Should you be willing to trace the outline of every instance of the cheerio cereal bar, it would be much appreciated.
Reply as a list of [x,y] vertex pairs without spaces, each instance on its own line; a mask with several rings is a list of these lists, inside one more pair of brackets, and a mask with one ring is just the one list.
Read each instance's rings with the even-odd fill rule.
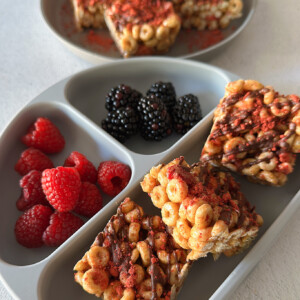
[[152,168],[149,173],[145,176],[141,184],[143,191],[148,193],[151,198],[154,205],[161,209],[162,218],[163,222],[167,225],[175,241],[183,248],[192,250],[188,255],[188,259],[193,260],[203,257],[210,253],[216,258],[222,253],[229,256],[240,252],[247,247],[256,236],[259,228],[263,222],[262,217],[256,213],[240,190],[239,185],[228,172],[219,171],[208,164],[197,163],[189,166],[182,156],[165,165],[162,164]]
[[183,249],[175,243],[171,235],[167,232],[164,224],[159,216],[146,216],[140,206],[128,198],[126,198],[117,209],[117,214],[112,217],[103,231],[99,233],[91,247],[84,255],[82,259],[77,262],[74,268],[75,274],[75,281],[81,285],[86,292],[101,297],[105,300],[118,299],[126,300],[143,299],[174,299],[184,281],[191,263],[186,261],[187,255],[187,251]]
[[243,4],[242,0],[172,0],[175,10],[180,16],[182,19],[182,28],[195,28],[199,30],[210,29],[208,30],[222,29],[227,27],[233,19],[240,18],[242,15]]
[[250,180],[261,183],[276,186],[283,186],[287,180],[287,174],[292,173],[295,160],[295,153],[300,153],[300,98],[295,95],[284,96],[275,91],[272,86],[266,86],[254,80],[238,80],[228,84],[225,89],[225,95],[221,100],[214,114],[214,121],[212,129],[203,149],[201,160],[210,162],[213,165],[225,167],[231,170],[247,176]]
[[76,25],[79,30],[86,28],[105,28],[106,26],[104,18],[104,11],[106,7],[110,2],[112,0],[71,0],[73,5],[74,15]]
[[127,0],[129,1],[116,0],[105,12],[105,20],[112,36],[121,53],[125,57],[129,57],[135,55],[145,55],[158,54],[167,52],[174,43],[181,26],[180,18],[175,13],[171,2],[160,0],[154,0],[150,1],[146,0]]

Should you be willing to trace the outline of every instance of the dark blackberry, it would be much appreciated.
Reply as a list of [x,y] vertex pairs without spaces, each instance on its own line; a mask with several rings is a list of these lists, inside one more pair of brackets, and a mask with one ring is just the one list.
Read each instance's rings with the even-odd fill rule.
[[195,95],[191,94],[188,94],[183,96],[178,99],[176,104],[173,109],[172,115],[173,119],[173,126],[176,132],[182,134],[184,134],[190,129],[199,121],[202,119],[202,114],[200,105],[198,99]]
[[161,99],[165,104],[169,113],[173,110],[172,109],[176,102],[176,94],[175,89],[172,83],[170,82],[164,82],[160,81],[153,84],[146,94],[149,95],[153,94],[157,97]]
[[105,104],[105,108],[109,111],[117,110],[118,109],[122,107],[126,107],[128,106],[132,108],[136,109],[137,104],[140,99],[143,95],[141,93],[133,89],[129,86],[122,84],[121,84],[116,87],[112,88],[105,98],[106,103]]
[[122,107],[114,111],[109,112],[106,118],[102,122],[102,128],[122,143],[126,141],[129,137],[138,132],[138,128],[139,120],[138,115],[134,109],[130,107]]
[[145,140],[152,140],[159,141],[171,134],[172,128],[170,116],[163,101],[154,95],[149,95],[141,98],[139,103],[137,107],[138,111],[140,114],[140,126],[141,134]]

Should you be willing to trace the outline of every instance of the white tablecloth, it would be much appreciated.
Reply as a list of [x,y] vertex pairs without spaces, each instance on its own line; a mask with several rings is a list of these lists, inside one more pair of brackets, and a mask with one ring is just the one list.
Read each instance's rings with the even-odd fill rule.
[[[2,131],[16,113],[20,109],[35,96],[58,81],[92,65],[69,52],[54,36],[44,22],[40,12],[39,1],[9,0],[0,0],[0,131]],[[236,40],[221,54],[210,61],[211,64],[227,69],[245,78],[256,79],[266,84],[271,84],[283,93],[291,93],[300,94],[300,0],[259,0],[255,15],[248,26]],[[298,210],[267,255],[260,262],[254,270],[234,293],[231,299],[300,299],[300,210]],[[0,299],[7,300],[12,298],[0,281]]]

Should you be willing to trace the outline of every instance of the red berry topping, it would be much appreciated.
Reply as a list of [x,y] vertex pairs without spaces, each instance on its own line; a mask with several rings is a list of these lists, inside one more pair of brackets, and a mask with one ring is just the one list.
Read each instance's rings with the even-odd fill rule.
[[74,212],[75,212],[83,216],[90,217],[91,217],[97,213],[102,207],[102,197],[99,190],[96,185],[93,184],[89,182],[83,182],[81,186],[81,189],[78,202],[74,210]]
[[37,149],[33,148],[28,148],[28,149],[22,152],[21,156],[15,166],[15,170],[21,175],[25,175],[32,170],[35,170],[42,171],[46,169],[53,168],[54,166],[51,160],[44,153]]
[[127,185],[130,179],[131,175],[131,171],[130,167],[122,163],[114,161],[106,161],[99,164],[98,170],[98,183],[103,191],[110,196],[114,196],[120,193]]
[[65,146],[65,142],[64,138],[57,127],[49,120],[46,118],[39,117],[36,121],[29,129],[27,134],[22,137],[22,142],[29,147],[34,147],[46,153],[57,153],[61,151]]
[[36,205],[31,208],[22,214],[18,219],[15,225],[15,235],[18,242],[22,245],[29,248],[41,247],[43,245],[43,241],[42,237],[45,230],[48,226],[50,221],[50,217],[53,212],[51,208],[46,206],[40,205]]
[[32,170],[20,180],[20,187],[23,188],[22,194],[18,201],[17,202],[17,208],[22,211],[24,211],[30,208],[35,205],[39,204],[46,205],[46,206],[49,204],[42,189],[41,180],[42,175],[40,171]]
[[43,235],[43,239],[44,243],[48,246],[59,246],[65,241],[74,233],[84,224],[83,220],[69,212],[55,212],[51,217],[50,221],[50,225],[45,230]]
[[67,167],[75,167],[80,175],[81,179],[81,181],[88,181],[92,183],[96,183],[97,179],[97,171],[93,164],[82,154],[78,152],[74,151],[70,154],[70,155],[65,161],[64,166]]
[[79,196],[81,186],[81,182],[80,177],[78,172],[75,168],[65,167],[56,167],[58,168],[48,169],[44,170],[42,174],[42,187],[48,201],[54,208],[60,212],[65,212],[74,209],[77,203]]

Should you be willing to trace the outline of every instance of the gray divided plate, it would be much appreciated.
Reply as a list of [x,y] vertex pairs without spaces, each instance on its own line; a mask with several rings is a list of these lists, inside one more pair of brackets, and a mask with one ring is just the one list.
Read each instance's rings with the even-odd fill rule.
[[[0,170],[2,177],[0,184],[1,202],[0,219],[0,271],[3,282],[15,298],[25,300],[96,299],[85,292],[73,280],[73,266],[89,248],[94,238],[104,227],[109,218],[114,214],[119,203],[128,195],[149,213],[159,214],[147,194],[142,192],[139,183],[151,167],[161,162],[168,162],[174,158],[183,155],[190,164],[197,161],[211,126],[213,109],[224,94],[224,87],[228,82],[238,77],[220,69],[204,64],[185,60],[157,57],[155,58],[138,58],[113,62],[81,72],[56,84],[37,97],[18,113],[4,131],[0,139]],[[20,192],[18,185],[20,177],[14,170],[14,166],[25,146],[19,141],[28,126],[39,116],[48,117],[59,127],[66,140],[66,146],[62,153],[50,156],[55,165],[61,165],[70,152],[75,150],[83,153],[97,166],[102,160],[117,160],[128,164],[132,171],[132,177],[127,187],[116,198],[105,197],[105,207],[92,218],[59,248],[44,247],[35,249],[24,248],[16,242],[14,234],[14,225],[20,213],[16,208],[15,204]],[[257,212],[263,216],[265,222],[252,246],[242,254],[229,258],[222,256],[215,262],[211,256],[196,261],[177,299],[200,299],[197,295],[201,295],[201,299],[226,299],[242,281],[266,252],[276,237],[300,204],[299,184],[300,168],[298,161],[293,175],[289,177],[288,183],[282,188],[267,187],[248,182],[244,178],[237,176],[242,188],[250,203],[256,206]],[[174,84],[178,96],[190,93],[197,94],[205,117],[192,129],[182,137],[174,133],[162,142],[146,142],[138,135],[122,145],[100,128],[100,123],[106,113],[104,106],[105,96],[111,87],[124,83],[129,85],[144,93],[157,80],[170,81]]]

